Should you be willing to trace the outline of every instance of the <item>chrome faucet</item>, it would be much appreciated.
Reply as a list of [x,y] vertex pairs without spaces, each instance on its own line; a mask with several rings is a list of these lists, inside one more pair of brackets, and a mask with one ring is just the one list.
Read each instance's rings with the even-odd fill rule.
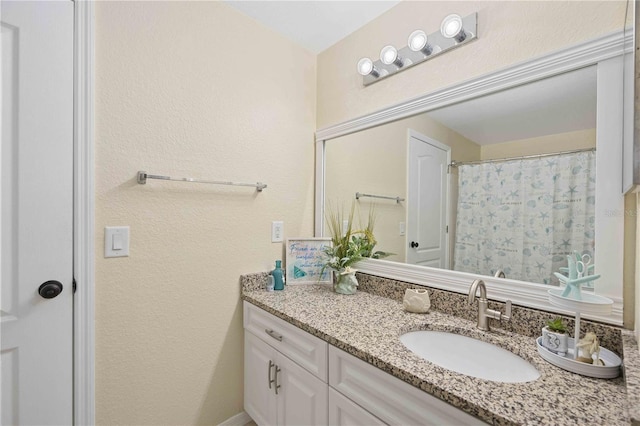
[[507,299],[506,304],[505,314],[495,310],[488,309],[488,301],[486,295],[486,290],[485,283],[479,279],[475,279],[471,285],[469,293],[468,303],[472,305],[476,298],[477,289],[480,288],[480,297],[478,300],[478,316],[477,327],[482,330],[486,331],[490,331],[489,322],[490,318],[501,320],[511,320],[511,301]]
[[506,278],[506,276],[503,270],[499,269],[495,272],[494,277],[499,278]]

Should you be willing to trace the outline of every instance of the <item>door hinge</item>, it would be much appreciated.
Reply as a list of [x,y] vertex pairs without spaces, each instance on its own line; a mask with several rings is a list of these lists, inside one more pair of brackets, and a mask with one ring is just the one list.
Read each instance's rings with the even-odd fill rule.
[[74,276],[72,283],[72,287],[74,295],[75,294],[77,289],[77,284]]
[[447,224],[446,229],[446,233],[449,233],[449,227]]

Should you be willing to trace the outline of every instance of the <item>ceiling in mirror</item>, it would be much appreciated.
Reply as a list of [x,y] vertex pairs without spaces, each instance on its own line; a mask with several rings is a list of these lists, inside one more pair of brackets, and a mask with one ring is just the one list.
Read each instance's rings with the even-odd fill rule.
[[479,145],[494,144],[574,131],[596,128],[596,74],[595,67],[588,67],[550,78],[431,111],[427,115]]
[[[594,256],[595,155],[585,151],[572,156],[546,157],[535,164],[518,162],[482,163],[487,160],[594,149],[596,144],[596,67],[592,66],[452,105],[327,141],[325,148],[325,202],[350,207],[357,192],[407,200],[400,203],[382,198],[361,198],[356,202],[364,219],[375,203],[377,249],[395,254],[388,260],[489,275],[503,269],[511,279],[555,285],[553,274],[566,262],[566,255],[573,250]],[[488,164],[484,170],[477,170],[447,167],[452,160]]]

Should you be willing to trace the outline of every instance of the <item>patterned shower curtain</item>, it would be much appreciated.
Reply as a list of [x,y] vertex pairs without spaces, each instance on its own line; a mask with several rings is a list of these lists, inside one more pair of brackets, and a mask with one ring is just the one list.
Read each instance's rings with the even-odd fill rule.
[[557,285],[558,279],[552,274],[567,265],[566,255],[576,251],[590,254],[594,260],[595,214],[595,152],[590,151],[570,154],[563,154],[531,159],[524,159],[459,166],[459,191],[454,258],[454,270],[491,275],[499,269],[503,270],[508,278],[532,282]]

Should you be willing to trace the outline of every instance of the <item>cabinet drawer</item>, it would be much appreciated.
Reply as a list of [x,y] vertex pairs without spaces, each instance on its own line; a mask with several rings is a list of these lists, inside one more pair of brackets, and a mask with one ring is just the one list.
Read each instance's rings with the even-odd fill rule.
[[324,341],[249,303],[245,301],[243,305],[244,313],[244,328],[248,330],[317,377],[326,383],[328,378],[327,356],[328,344]]
[[461,425],[487,425],[480,420],[466,413],[443,401],[438,399],[379,369],[337,348],[329,346],[329,385],[386,423],[393,425],[405,425],[409,424],[432,425],[452,424]]

